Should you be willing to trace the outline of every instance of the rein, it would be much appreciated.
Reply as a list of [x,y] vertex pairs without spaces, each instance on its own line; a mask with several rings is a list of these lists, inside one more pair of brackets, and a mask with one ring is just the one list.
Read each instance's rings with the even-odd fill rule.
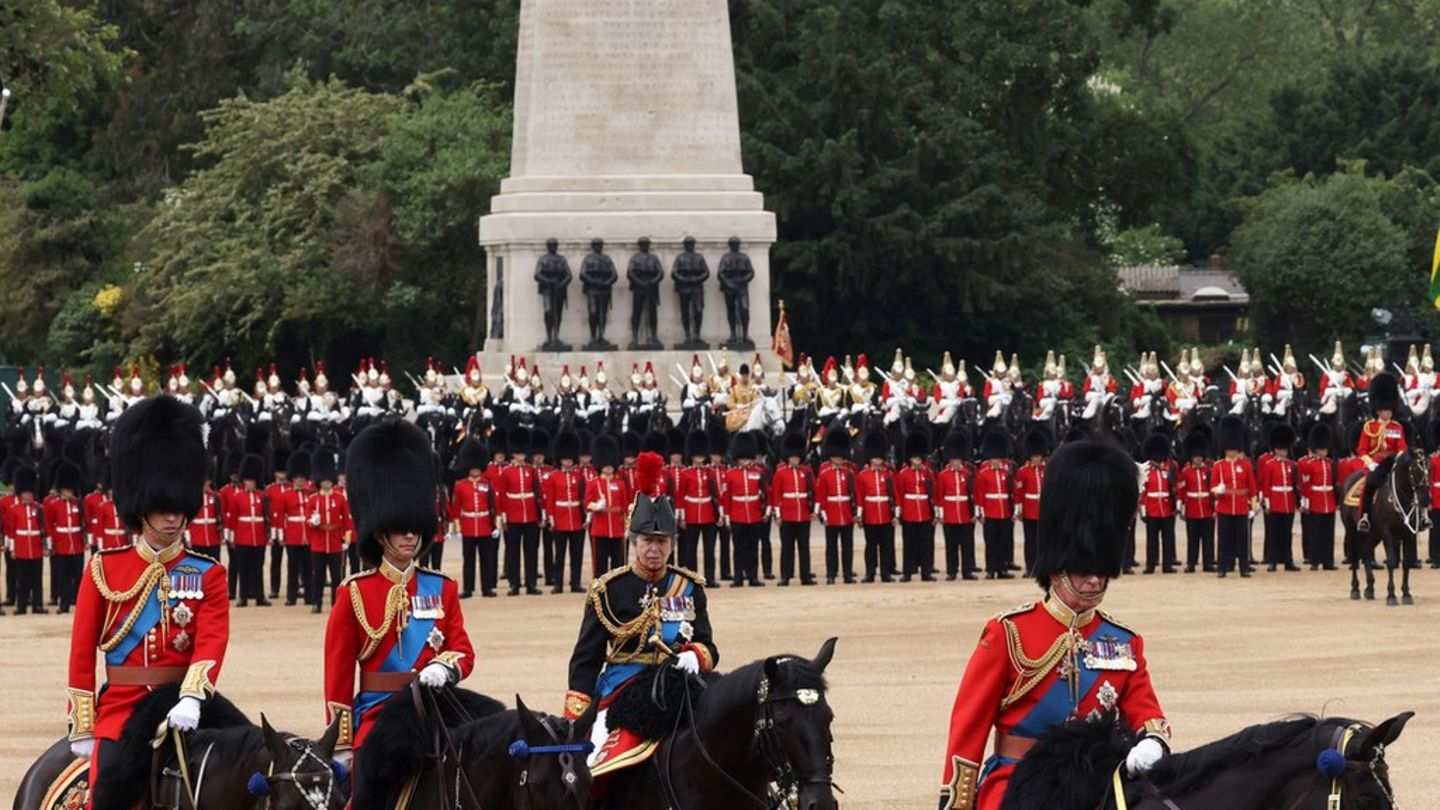
[[[1422,528],[1421,524],[1423,515],[1421,510],[1418,487],[1427,483],[1423,477],[1418,483],[1412,474],[1408,479],[1412,490],[1409,507],[1400,504],[1397,484],[1398,478],[1399,458],[1391,467],[1389,485],[1389,499],[1392,505],[1401,516],[1405,526],[1413,534],[1418,534]],[[1421,462],[1421,457],[1412,453],[1408,455],[1410,467],[1421,470],[1428,476],[1428,471]]]
[[[432,727],[432,748],[426,757],[436,763],[436,788],[443,810],[460,809],[461,787],[470,805],[478,810],[481,805],[463,766],[463,762],[445,725],[435,697],[423,689],[418,679],[410,683],[411,696],[418,715],[423,718],[428,718]],[[457,789],[453,804],[445,789],[444,764],[448,758],[455,762]]]
[[[513,759],[524,762],[534,755],[545,754],[555,754],[562,771],[562,778],[567,790],[575,799],[578,807],[583,808],[588,805],[588,796],[581,796],[578,791],[578,777],[575,771],[575,759],[573,754],[589,754],[594,748],[594,743],[588,740],[577,743],[563,743],[547,720],[541,719],[540,724],[554,744],[548,745],[532,746],[524,739],[515,740],[506,751]],[[529,767],[521,771],[519,783],[522,787],[528,784]],[[573,721],[567,721],[573,731]]]

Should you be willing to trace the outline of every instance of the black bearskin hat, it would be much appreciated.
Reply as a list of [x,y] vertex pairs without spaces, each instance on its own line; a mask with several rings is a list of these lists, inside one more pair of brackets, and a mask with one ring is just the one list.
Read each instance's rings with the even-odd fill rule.
[[84,477],[81,469],[77,466],[68,462],[59,462],[53,470],[53,487],[54,491],[69,490],[72,494],[79,495],[84,493]]
[[318,484],[328,479],[332,484],[338,482],[337,450],[333,447],[322,447],[313,454],[311,466],[311,480]]
[[272,450],[271,455],[271,464],[269,469],[272,475],[278,472],[286,472],[288,476],[288,464],[290,456],[290,452],[286,449],[277,447]]
[[1271,450],[1279,449],[1292,450],[1297,438],[1295,430],[1287,423],[1281,422],[1274,425],[1269,432],[1269,442]]
[[784,434],[781,439],[781,446],[780,455],[783,458],[798,457],[803,458],[806,454],[806,443],[804,435],[795,431],[791,431]]
[[348,495],[355,526],[355,535],[360,556],[373,566],[380,562],[384,552],[378,536],[392,532],[412,531],[421,539],[417,559],[427,550],[437,531],[436,496],[437,481],[428,437],[420,428],[401,419],[387,419],[371,425],[354,438],[348,448],[346,467]]
[[967,432],[962,430],[953,430],[945,436],[942,446],[943,454],[946,461],[958,460],[969,462],[973,454],[973,444]]
[[651,431],[644,434],[641,444],[641,452],[652,452],[664,456],[668,455],[668,440],[665,432],[655,431]]
[[520,426],[510,428],[507,434],[507,452],[512,456],[526,456],[530,451],[532,437],[530,429]]
[[636,460],[636,494],[628,519],[628,533],[632,535],[666,535],[672,537],[679,533],[674,506],[669,496],[660,493],[664,485],[660,475],[665,461],[658,453],[644,450]]
[[551,436],[544,428],[535,428],[531,430],[528,451],[531,454],[539,454],[549,457],[551,449]]
[[687,438],[686,434],[677,427],[672,427],[666,432],[667,442],[667,446],[670,455],[681,454],[684,450]]
[[557,436],[554,446],[554,459],[559,461],[568,459],[573,462],[578,462],[581,444],[579,435],[572,430],[564,430]]
[[1329,424],[1324,422],[1318,422],[1311,427],[1308,436],[1308,443],[1311,451],[1322,448],[1327,450],[1332,448],[1334,437],[1333,431]]
[[495,454],[508,454],[508,433],[502,428],[497,427],[491,433],[488,439],[489,456],[493,458]]
[[696,457],[708,457],[709,451],[709,440],[707,434],[700,430],[692,430],[687,434],[684,444],[684,449],[686,460]]
[[1051,440],[1047,430],[1039,426],[1033,426],[1025,435],[1023,441],[1023,452],[1027,459],[1033,456],[1045,456],[1049,454],[1051,449]]
[[625,431],[620,438],[620,447],[622,459],[629,458],[634,458],[638,456],[642,449],[642,440],[640,434],[634,431]]
[[291,478],[310,478],[312,462],[311,454],[304,451],[295,451],[289,455],[286,467],[287,476]]
[[1149,434],[1144,441],[1142,448],[1142,455],[1145,460],[1156,463],[1165,461],[1170,458],[1173,451],[1172,439],[1165,433],[1157,431]]
[[712,420],[708,432],[708,446],[711,454],[723,456],[730,443],[730,436],[722,420]]
[[905,438],[905,459],[909,459],[918,457],[924,459],[930,456],[932,449],[930,436],[922,430],[917,430],[908,434]]
[[1012,457],[1012,444],[1009,435],[998,429],[992,429],[983,436],[980,454],[986,459],[1000,459]]
[[1222,417],[1218,425],[1217,436],[1219,446],[1222,453],[1234,450],[1244,452],[1246,448],[1246,441],[1244,424],[1240,417],[1228,414]]
[[865,434],[862,439],[861,448],[863,458],[866,462],[877,458],[889,461],[890,446],[886,435],[879,431],[872,431]]
[[1184,447],[1187,458],[1202,457],[1209,457],[1210,453],[1210,444],[1207,436],[1201,432],[1192,430],[1185,438],[1184,443]]
[[12,480],[14,494],[19,495],[27,492],[36,495],[38,486],[38,474],[36,469],[29,465],[22,465],[15,470]]
[[480,440],[472,436],[462,441],[453,464],[454,470],[462,476],[468,476],[470,470],[477,469],[483,471],[488,467],[491,457]]
[[602,470],[606,467],[619,468],[621,464],[620,445],[615,435],[602,433],[594,438],[591,448],[591,462],[597,471]]
[[851,453],[852,447],[851,437],[847,429],[841,424],[827,429],[822,444],[822,453],[824,457],[829,458],[840,457],[848,459]]
[[244,457],[239,465],[238,472],[241,481],[252,480],[260,484],[264,483],[265,464],[263,459],[258,455],[250,454]]
[[1381,372],[1371,380],[1368,391],[1369,395],[1369,400],[1372,410],[1377,412],[1382,409],[1394,412],[1399,410],[1400,402],[1400,391],[1398,379],[1389,372]]
[[735,434],[730,444],[730,455],[733,460],[754,459],[759,455],[758,443],[755,436],[750,431],[742,431]]
[[1050,460],[1042,487],[1038,531],[1038,553],[1032,572],[1042,588],[1048,589],[1051,574],[1070,572],[1116,577],[1121,573],[1125,540],[1129,533],[1129,522],[1135,511],[1139,489],[1136,467],[1124,451],[1111,442],[1082,440],[1064,444]]
[[156,512],[176,512],[192,519],[202,506],[206,456],[201,429],[201,416],[195,408],[167,395],[145,399],[126,409],[115,422],[111,438],[111,483],[118,515],[132,530],[139,531],[145,515]]

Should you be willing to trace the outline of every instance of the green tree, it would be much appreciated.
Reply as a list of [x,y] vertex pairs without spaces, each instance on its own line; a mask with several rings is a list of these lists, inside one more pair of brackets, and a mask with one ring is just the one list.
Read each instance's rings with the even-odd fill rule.
[[1353,166],[1350,170],[1326,178],[1282,179],[1261,195],[1247,200],[1245,220],[1233,237],[1232,263],[1250,295],[1252,322],[1263,345],[1323,346],[1336,339],[1353,340],[1373,328],[1371,309],[1412,307],[1424,299],[1426,277],[1411,261],[1411,236],[1384,212],[1388,181],[1381,177],[1369,178]]

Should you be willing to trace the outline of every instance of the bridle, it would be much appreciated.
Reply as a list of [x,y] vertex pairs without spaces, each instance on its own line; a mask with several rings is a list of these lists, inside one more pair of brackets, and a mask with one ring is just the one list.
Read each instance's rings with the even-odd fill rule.
[[[293,785],[310,810],[327,810],[335,796],[335,772],[332,764],[315,753],[315,741],[289,735],[285,740],[286,745],[300,753],[287,772],[274,773],[275,763],[273,757],[266,774],[253,773],[246,784],[251,796],[264,797],[263,809],[268,810],[273,806],[272,789],[276,783],[288,783]],[[320,766],[318,770],[304,771],[296,770],[301,765],[311,760]]]
[[[540,718],[540,725],[553,743],[549,745],[532,746],[524,739],[515,740],[508,748],[508,754],[518,762],[526,763],[533,755],[556,754],[566,791],[576,800],[576,807],[583,808],[587,806],[589,797],[581,792],[574,754],[589,754],[595,747],[590,740],[574,743],[563,742],[549,723],[550,718]],[[526,787],[529,781],[529,765],[521,769],[518,781],[519,786]],[[567,738],[573,735],[574,720],[567,721]]]
[[[779,801],[791,808],[799,808],[799,791],[805,786],[821,786],[840,790],[833,780],[833,756],[825,757],[823,774],[801,774],[784,751],[783,742],[775,726],[774,707],[778,702],[795,701],[805,706],[813,706],[823,698],[821,690],[802,688],[772,693],[768,677],[762,674],[756,695],[756,700],[760,710],[755,726],[754,734],[757,751],[779,788]],[[788,659],[777,659],[776,664],[784,664]]]
[[[1423,515],[1420,500],[1422,490],[1428,486],[1429,471],[1424,455],[1410,450],[1403,456],[1397,458],[1390,471],[1389,496],[1392,505],[1401,516],[1407,529],[1413,534],[1418,534],[1422,528],[1421,524]],[[1400,503],[1397,484],[1400,461],[1407,458],[1410,470],[1407,479],[1412,491],[1409,506],[1405,506]]]

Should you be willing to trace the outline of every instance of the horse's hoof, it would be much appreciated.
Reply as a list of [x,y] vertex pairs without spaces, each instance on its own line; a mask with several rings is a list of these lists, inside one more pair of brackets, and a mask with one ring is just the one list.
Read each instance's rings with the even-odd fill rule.
[[1387,596],[1386,601],[1387,606],[1398,606],[1399,604],[1398,600],[1392,594],[1391,596]]
[[1351,600],[1360,601],[1361,597],[1360,591],[1357,589],[1351,591],[1350,596]]
[[1402,597],[1401,604],[1408,606],[1414,606],[1414,601],[1412,596],[1407,594]]
[[1373,591],[1367,590],[1365,593],[1365,599],[1373,601],[1375,599],[1375,595]]

